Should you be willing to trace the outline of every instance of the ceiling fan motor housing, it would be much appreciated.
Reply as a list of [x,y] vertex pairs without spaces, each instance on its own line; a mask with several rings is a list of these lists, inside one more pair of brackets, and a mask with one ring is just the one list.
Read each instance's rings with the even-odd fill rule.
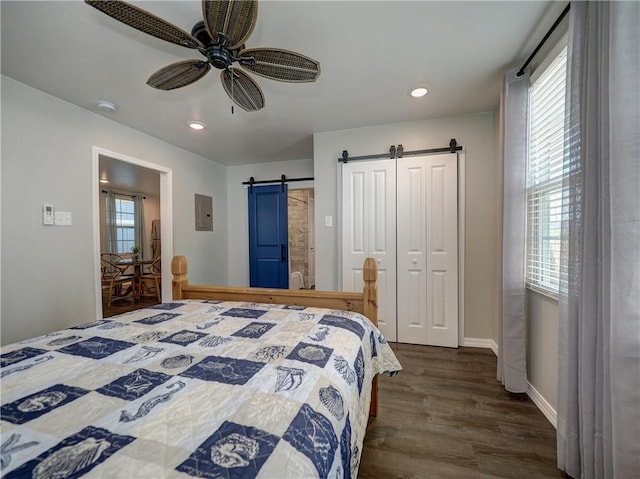
[[191,31],[191,35],[196,38],[207,48],[214,43],[203,21],[198,21],[194,26]]
[[215,68],[223,70],[228,68],[236,59],[232,52],[224,46],[228,38],[222,34],[218,34],[222,41],[216,42],[212,39],[203,21],[200,21],[195,24],[192,30],[192,35],[200,41],[205,47],[202,53],[205,54],[210,64]]
[[232,64],[233,60],[230,52],[226,48],[219,46],[213,46],[207,49],[207,57],[212,66],[218,69],[222,70],[228,68]]

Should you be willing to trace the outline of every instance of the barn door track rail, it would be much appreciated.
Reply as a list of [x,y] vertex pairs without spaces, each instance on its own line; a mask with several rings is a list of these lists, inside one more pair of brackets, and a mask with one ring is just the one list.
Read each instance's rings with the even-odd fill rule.
[[411,156],[432,154],[445,153],[454,153],[462,150],[462,146],[458,145],[456,139],[451,139],[449,143],[449,147],[426,149],[422,150],[404,151],[402,143],[397,146],[391,145],[388,153],[350,157],[347,150],[343,150],[342,157],[338,158],[338,162],[347,163],[350,161],[369,160],[376,159],[388,159],[401,158],[405,156]]
[[249,189],[250,193],[253,193],[253,186],[259,184],[275,184],[280,183],[282,186],[282,191],[284,191],[284,187],[285,183],[289,182],[306,181],[313,181],[315,177],[293,178],[288,178],[283,174],[280,179],[268,180],[256,180],[253,176],[247,181],[242,182],[243,185],[249,185]]

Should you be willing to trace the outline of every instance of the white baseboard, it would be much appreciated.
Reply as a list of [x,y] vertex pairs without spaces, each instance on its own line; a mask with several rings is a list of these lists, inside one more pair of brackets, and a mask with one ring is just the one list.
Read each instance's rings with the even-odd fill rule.
[[[557,413],[544,397],[540,394],[530,382],[527,382],[527,389],[526,393],[551,424],[557,429]],[[484,348],[488,348],[492,350],[496,356],[498,356],[499,350],[497,343],[493,339],[475,338],[466,338],[465,336],[462,346]]]
[[497,357],[498,355],[498,346],[496,342],[492,339],[478,338],[466,338],[465,336],[462,346],[484,348],[491,349]]
[[538,408],[553,426],[555,428],[557,428],[557,413],[553,408],[547,401],[535,388],[532,384],[528,382],[527,392],[526,393]]

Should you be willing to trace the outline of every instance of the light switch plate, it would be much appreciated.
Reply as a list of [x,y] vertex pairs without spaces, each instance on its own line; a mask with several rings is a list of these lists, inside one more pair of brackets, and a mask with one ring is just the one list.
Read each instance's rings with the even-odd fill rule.
[[67,211],[56,211],[55,214],[55,225],[58,226],[71,226],[72,224],[72,213]]
[[333,225],[332,216],[325,216],[325,227],[332,227]]

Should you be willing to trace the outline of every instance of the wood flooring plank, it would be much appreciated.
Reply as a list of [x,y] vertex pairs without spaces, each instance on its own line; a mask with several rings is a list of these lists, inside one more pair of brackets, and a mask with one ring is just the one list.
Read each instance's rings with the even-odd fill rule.
[[555,430],[528,397],[507,392],[496,379],[496,358],[490,350],[469,347],[453,349],[391,343],[391,345],[404,368],[396,377],[380,377],[379,386],[380,407],[378,416],[369,421],[358,477],[362,479],[499,478],[567,478],[556,466]]
[[112,303],[109,307],[103,299],[102,305],[103,307],[103,318],[108,318],[113,316],[159,304],[156,298],[143,298],[139,301],[134,301],[133,298],[125,298]]

